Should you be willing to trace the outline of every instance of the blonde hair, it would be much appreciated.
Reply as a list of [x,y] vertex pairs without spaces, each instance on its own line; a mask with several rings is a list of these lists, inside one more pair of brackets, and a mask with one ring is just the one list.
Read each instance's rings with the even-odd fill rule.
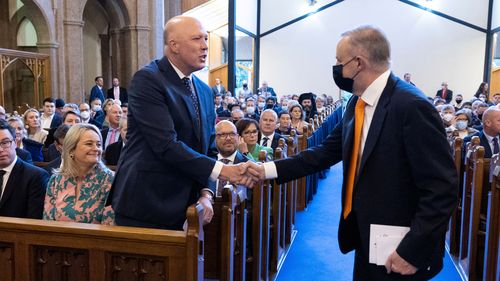
[[[30,129],[31,129],[28,124],[27,119],[28,114],[32,112],[36,113],[40,119],[40,114],[38,110],[34,108],[30,108],[26,110],[23,115],[23,121],[28,134],[30,133]],[[38,129],[39,130],[41,130],[41,121],[39,120],[40,125]]]
[[[61,175],[65,177],[77,177],[79,173],[78,167],[74,157],[71,157],[74,153],[76,149],[77,145],[81,138],[83,134],[87,131],[93,131],[98,135],[102,144],[102,138],[101,134],[99,130],[95,125],[83,123],[79,123],[72,126],[68,131],[64,139],[63,145],[62,158],[62,165],[60,169],[56,169],[54,173]],[[104,170],[104,165],[100,159],[96,165]]]

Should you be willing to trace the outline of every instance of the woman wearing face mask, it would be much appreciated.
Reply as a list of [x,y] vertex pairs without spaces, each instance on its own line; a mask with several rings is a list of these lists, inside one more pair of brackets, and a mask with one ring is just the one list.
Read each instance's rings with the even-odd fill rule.
[[90,106],[91,106],[90,118],[100,125],[101,128],[104,121],[105,116],[101,106],[101,100],[98,98],[97,98],[92,101]]
[[458,130],[458,136],[463,139],[465,137],[469,135],[477,133],[478,131],[470,126],[472,112],[471,111],[466,109],[461,109],[463,110],[460,110],[455,113],[455,117],[452,122],[453,122],[452,126],[457,132]]

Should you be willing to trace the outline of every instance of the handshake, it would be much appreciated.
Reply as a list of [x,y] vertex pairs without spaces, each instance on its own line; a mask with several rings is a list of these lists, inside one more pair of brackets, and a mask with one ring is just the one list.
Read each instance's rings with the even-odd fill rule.
[[224,180],[237,185],[242,185],[251,188],[258,182],[266,179],[264,167],[262,164],[249,161],[248,162],[236,164],[237,165],[224,165],[219,176],[219,180]]

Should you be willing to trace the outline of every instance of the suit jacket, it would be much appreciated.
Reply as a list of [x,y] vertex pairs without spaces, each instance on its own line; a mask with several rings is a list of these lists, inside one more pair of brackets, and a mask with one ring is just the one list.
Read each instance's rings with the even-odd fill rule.
[[[446,97],[444,98],[446,102],[446,103],[450,103],[452,99],[453,95],[453,91],[452,91],[448,89],[446,91]],[[442,90],[438,90],[436,94],[436,98],[437,97],[443,98],[443,94]]]
[[[271,147],[273,151],[274,152],[279,145],[279,139],[284,139],[286,141],[283,136],[279,133],[275,131],[273,139],[271,143]],[[261,140],[259,140],[259,145],[261,142],[262,138],[266,137],[263,134],[261,137]]]
[[227,92],[226,91],[225,87],[221,84],[220,87],[220,92],[217,88],[217,86],[214,86],[211,88],[214,96],[217,94],[219,94],[223,95]]
[[31,153],[28,151],[24,149],[17,147],[16,150],[16,155],[21,159],[26,162],[30,164],[33,164],[33,159],[32,161]]
[[103,89],[98,89],[100,88],[96,85],[95,84],[92,88],[90,93],[89,104],[91,104],[92,100],[96,99],[94,98],[99,98],[101,101],[103,105],[104,101],[104,94]]
[[[367,137],[359,167],[358,176],[354,184],[352,210],[346,220],[341,214],[338,239],[341,251],[346,253],[354,249],[364,257],[368,257],[370,224],[406,226],[411,229],[398,246],[397,251],[399,255],[411,264],[420,269],[415,276],[417,280],[426,280],[437,273],[442,267],[442,260],[444,253],[444,238],[449,217],[457,205],[458,199],[458,185],[457,176],[442,121],[436,110],[421,91],[391,74],[377,104]],[[348,104],[343,118],[321,145],[306,150],[295,156],[276,162],[279,182],[284,182],[323,170],[342,160],[344,169],[344,179],[347,178],[354,135],[354,109],[358,97],[353,96]],[[345,181],[342,190],[342,197],[345,198]],[[380,274],[386,274],[385,269],[379,270]],[[382,276],[379,280],[387,280]]]
[[[100,130],[103,142],[102,147],[104,149],[106,149],[106,141],[109,130],[109,127],[104,127],[104,128]],[[122,140],[121,135],[119,135],[118,140],[117,142]]]
[[464,153],[465,151],[465,147],[466,149],[468,142],[469,144],[473,136],[479,136],[480,140],[480,145],[484,147],[484,152],[485,150],[484,157],[487,158],[491,158],[493,154],[491,148],[490,144],[489,144],[488,140],[485,135],[483,130],[480,131],[474,134],[467,136],[463,139],[464,149]]
[[[273,88],[271,87],[267,87],[267,88],[266,92],[272,94],[270,95],[275,97],[277,96]],[[264,93],[262,88],[259,88],[258,90],[258,94],[260,95]]]
[[[126,89],[122,87],[119,87],[119,89],[120,93],[119,98],[122,104],[124,103],[128,103],[128,94]],[[107,90],[107,99],[114,99],[114,96],[113,87]]]
[[48,163],[42,168],[51,175],[53,174],[54,169],[56,169],[60,168],[61,164],[61,156],[58,157]]
[[118,216],[125,217],[155,225],[158,228],[181,229],[186,217],[187,207],[197,201],[201,189],[208,187],[215,192],[215,182],[208,180],[217,160],[206,155],[216,157],[214,122],[215,124],[215,113],[213,109],[213,96],[209,87],[193,74],[192,80],[199,102],[201,125],[197,125],[197,118],[190,92],[186,87],[165,56],[164,57],[159,60],[155,60],[137,72],[133,77],[129,91],[129,104],[127,142],[122,151],[111,192],[112,206]]
[[40,168],[24,162],[24,161],[18,158],[9,177],[2,197],[0,201],[0,216],[40,219],[42,218],[46,187],[49,179],[49,174]]
[[62,116],[58,113],[56,112],[54,115],[50,125],[50,128],[53,129],[53,128],[56,129],[60,124],[61,126],[63,119],[62,121]]
[[118,164],[118,162],[123,146],[123,142],[124,141],[120,140],[108,146],[105,151],[105,163],[108,165],[112,165],[114,166]]

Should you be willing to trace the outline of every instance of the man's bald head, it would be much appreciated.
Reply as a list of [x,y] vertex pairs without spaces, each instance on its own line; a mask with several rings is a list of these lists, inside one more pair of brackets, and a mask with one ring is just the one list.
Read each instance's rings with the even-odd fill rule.
[[496,107],[497,106],[494,106],[490,107],[484,111],[482,119],[484,132],[490,136],[495,136],[499,134],[500,134],[500,108]]

